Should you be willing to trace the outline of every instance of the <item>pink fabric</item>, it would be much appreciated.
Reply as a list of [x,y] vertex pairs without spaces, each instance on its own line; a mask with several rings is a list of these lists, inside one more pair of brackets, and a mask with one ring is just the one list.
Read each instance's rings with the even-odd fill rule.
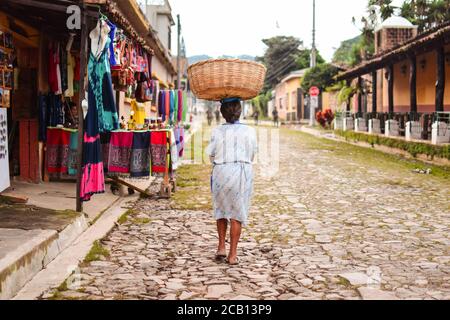
[[83,176],[87,178],[83,179],[82,180],[80,196],[83,201],[89,201],[92,195],[102,193],[104,193],[105,188],[104,175],[104,170],[103,163],[96,164],[89,164],[84,167],[83,172]]

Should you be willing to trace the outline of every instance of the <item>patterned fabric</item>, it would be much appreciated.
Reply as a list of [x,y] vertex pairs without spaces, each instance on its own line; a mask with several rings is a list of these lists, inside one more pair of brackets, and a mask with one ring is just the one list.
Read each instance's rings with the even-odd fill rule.
[[75,131],[70,133],[69,157],[68,166],[68,174],[73,176],[76,175],[77,171],[77,159],[78,139],[78,133],[79,132]]
[[[83,152],[83,161],[82,176],[80,197],[82,201],[89,201],[94,194],[105,193],[104,169],[101,151],[100,134],[94,137],[90,137],[86,134],[84,135]],[[89,110],[88,115],[89,117]]]
[[178,151],[175,134],[174,133],[172,130],[170,133],[170,166],[171,172],[172,172],[178,169],[178,164],[179,166],[178,159]]
[[48,173],[52,176],[58,176],[68,173],[69,155],[70,136],[70,132],[65,130],[59,129],[50,129],[50,127],[47,131],[47,169]]
[[154,176],[159,176],[166,172],[167,160],[167,131],[155,131],[151,133],[151,171]]
[[109,57],[110,65],[112,66],[116,66],[117,64],[117,62],[115,56],[114,47],[114,43],[116,32],[117,26],[112,23],[108,20],[107,23],[110,28],[109,36],[110,40],[109,46]]
[[151,132],[135,132],[133,138],[133,142],[131,154],[130,175],[132,177],[150,177],[150,140]]
[[130,174],[130,167],[131,153],[133,141],[133,132],[112,132],[111,135],[108,164],[108,174]]
[[112,84],[110,65],[108,54],[109,50],[110,39],[108,38],[105,47],[98,60],[95,57],[91,52],[88,65],[89,83],[89,97],[90,95],[89,103],[93,103],[98,116],[98,129],[100,133],[119,129],[119,124],[117,111],[114,99]]
[[174,134],[175,136],[177,149],[179,158],[182,158],[184,154],[184,128],[182,127],[178,127],[174,129]]
[[104,166],[104,171],[106,175],[108,173],[109,159],[110,146],[111,134],[110,132],[106,132],[106,133],[101,134],[101,139],[102,155]]
[[240,221],[246,227],[248,220],[248,214],[253,186],[253,179],[252,162],[257,150],[256,132],[253,128],[239,124],[230,125],[228,124],[215,128],[212,134],[211,141],[206,151],[207,154],[213,158],[214,167],[211,179],[211,189],[213,197],[214,216],[216,220],[223,219]]

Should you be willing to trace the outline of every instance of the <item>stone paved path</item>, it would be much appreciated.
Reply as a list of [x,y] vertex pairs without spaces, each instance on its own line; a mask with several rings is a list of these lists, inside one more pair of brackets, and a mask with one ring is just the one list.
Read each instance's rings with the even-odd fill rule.
[[250,212],[251,221],[240,246],[241,266],[232,267],[213,261],[217,238],[209,209],[208,166],[193,166],[175,201],[139,200],[127,221],[116,228],[102,243],[111,255],[81,266],[80,289],[58,292],[58,298],[123,299],[372,299],[450,299],[450,184],[448,179],[411,173],[411,164],[395,161],[392,157],[340,143],[322,140],[288,130],[282,130],[280,136],[280,172],[276,177],[264,179],[258,166],[254,202]]

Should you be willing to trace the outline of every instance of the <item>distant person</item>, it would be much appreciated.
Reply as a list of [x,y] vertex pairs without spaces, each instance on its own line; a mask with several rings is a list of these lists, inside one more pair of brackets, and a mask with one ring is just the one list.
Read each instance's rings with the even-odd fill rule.
[[279,116],[277,108],[274,108],[273,112],[272,113],[274,124],[274,126],[279,127]]
[[216,109],[215,114],[217,124],[218,126],[221,122],[221,113],[219,109]]
[[259,111],[257,110],[256,109],[253,115],[253,117],[255,121],[255,125],[258,126],[259,124]]
[[213,117],[213,113],[211,109],[209,108],[208,107],[207,114],[207,121],[209,126],[213,125],[212,124]]

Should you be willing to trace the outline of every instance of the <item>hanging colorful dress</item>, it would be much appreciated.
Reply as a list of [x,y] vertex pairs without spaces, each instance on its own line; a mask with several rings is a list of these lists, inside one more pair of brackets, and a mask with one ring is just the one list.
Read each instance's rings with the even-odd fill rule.
[[92,195],[100,193],[104,193],[105,189],[103,155],[100,137],[100,133],[107,132],[118,129],[119,125],[117,110],[115,104],[112,86],[109,56],[108,57],[110,39],[108,39],[98,60],[91,51],[89,59],[88,70],[89,85],[88,96],[88,111],[85,120],[85,127],[83,149],[83,157],[82,180],[80,197],[82,201],[89,201]]

